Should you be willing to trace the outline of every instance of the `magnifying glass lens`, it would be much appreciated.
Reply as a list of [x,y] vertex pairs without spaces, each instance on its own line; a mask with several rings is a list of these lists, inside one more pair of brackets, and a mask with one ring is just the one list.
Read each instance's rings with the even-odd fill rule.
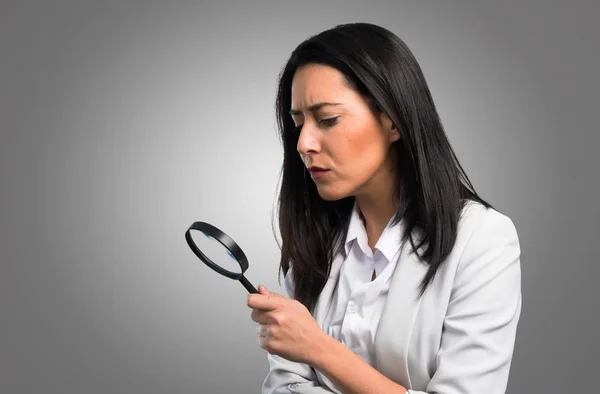
[[201,251],[215,264],[232,273],[238,274],[242,274],[242,270],[239,263],[227,248],[222,244],[211,236],[201,231],[192,231],[191,235],[194,242]]

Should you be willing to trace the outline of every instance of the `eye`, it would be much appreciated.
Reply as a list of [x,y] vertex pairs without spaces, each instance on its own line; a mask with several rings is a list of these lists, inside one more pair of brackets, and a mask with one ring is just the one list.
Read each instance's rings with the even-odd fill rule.
[[322,119],[319,123],[324,125],[327,127],[331,127],[337,123],[337,118],[339,117],[332,117],[334,118]]
[[[319,123],[320,124],[324,125],[326,127],[330,127],[334,126],[337,122],[338,117],[332,117],[334,118],[329,118],[320,120]],[[292,130],[296,133],[299,133],[301,130],[303,126],[304,125],[298,125]]]

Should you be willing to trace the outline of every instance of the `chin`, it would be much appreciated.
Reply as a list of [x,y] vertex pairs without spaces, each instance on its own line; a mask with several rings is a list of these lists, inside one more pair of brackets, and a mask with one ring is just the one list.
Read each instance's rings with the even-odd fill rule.
[[337,190],[333,187],[321,186],[317,186],[317,190],[320,197],[324,200],[329,201],[333,201],[340,200],[349,196],[350,194],[342,190]]

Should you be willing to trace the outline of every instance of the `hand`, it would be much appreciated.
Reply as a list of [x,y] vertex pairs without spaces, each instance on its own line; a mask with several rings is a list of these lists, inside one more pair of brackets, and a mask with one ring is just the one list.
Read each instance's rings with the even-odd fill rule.
[[259,294],[248,294],[247,299],[247,305],[252,309],[251,316],[252,320],[258,323],[259,341],[260,346],[270,353],[278,355],[292,361],[310,364],[312,358],[320,349],[324,333],[307,308],[299,301],[268,291],[262,284],[258,288]]

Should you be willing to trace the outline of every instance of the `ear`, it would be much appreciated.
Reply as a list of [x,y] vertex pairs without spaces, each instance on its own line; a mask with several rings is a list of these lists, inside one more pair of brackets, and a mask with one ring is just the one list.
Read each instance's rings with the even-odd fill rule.
[[382,113],[380,117],[381,117],[381,123],[383,127],[384,131],[389,137],[389,142],[392,143],[396,141],[400,138],[400,134],[398,129],[391,119],[387,114],[383,113]]

